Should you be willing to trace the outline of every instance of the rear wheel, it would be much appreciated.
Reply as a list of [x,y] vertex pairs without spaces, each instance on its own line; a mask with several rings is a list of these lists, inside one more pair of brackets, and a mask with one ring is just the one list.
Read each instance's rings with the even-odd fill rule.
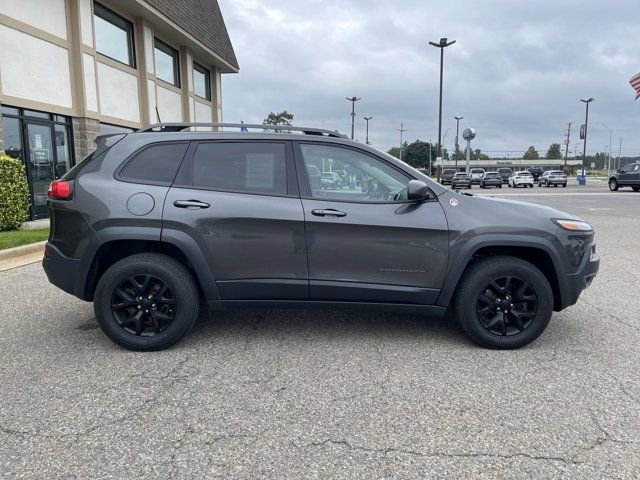
[[544,331],[550,320],[553,309],[553,292],[547,279],[534,265],[518,258],[505,256],[484,258],[470,267],[458,287],[454,301],[454,307],[457,319],[462,329],[471,340],[478,345],[488,348],[503,349],[519,348],[532,342]]
[[565,183],[561,185],[564,187],[562,188],[566,188],[567,186],[567,184]]
[[634,186],[633,185],[632,190],[636,192],[640,191],[640,186]]
[[617,191],[619,188],[618,183],[616,179],[610,179],[609,182],[609,187],[611,191]]
[[197,286],[190,272],[180,263],[171,257],[154,253],[145,253],[133,255],[117,262],[106,271],[98,283],[94,299],[94,309],[99,325],[107,336],[118,345],[131,350],[161,350],[178,342],[195,322],[198,316],[199,306],[199,295]]

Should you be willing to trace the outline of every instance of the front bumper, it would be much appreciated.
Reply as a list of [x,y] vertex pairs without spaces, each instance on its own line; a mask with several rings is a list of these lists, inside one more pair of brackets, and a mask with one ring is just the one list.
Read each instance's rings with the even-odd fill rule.
[[575,273],[560,275],[559,281],[561,292],[561,301],[560,310],[572,305],[577,302],[582,291],[590,286],[596,275],[599,269],[600,258],[596,251],[596,244],[592,243],[589,247],[579,267]]

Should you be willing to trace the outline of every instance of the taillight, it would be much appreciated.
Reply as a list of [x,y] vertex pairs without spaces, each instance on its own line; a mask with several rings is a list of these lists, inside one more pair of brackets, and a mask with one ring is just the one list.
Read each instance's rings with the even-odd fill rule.
[[71,198],[71,185],[69,181],[63,180],[56,180],[51,183],[48,192],[48,197],[56,199],[60,199],[67,200]]

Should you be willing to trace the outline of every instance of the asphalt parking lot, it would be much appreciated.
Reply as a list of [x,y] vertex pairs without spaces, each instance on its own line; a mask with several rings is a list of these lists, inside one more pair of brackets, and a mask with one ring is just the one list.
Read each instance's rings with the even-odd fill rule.
[[307,311],[249,311],[204,315],[187,337],[173,349],[154,353],[133,353],[113,345],[96,326],[92,306],[49,286],[39,263],[0,273],[0,290],[4,294],[0,314],[0,477],[49,479],[60,478],[293,478],[639,478],[640,469],[640,194],[624,190],[613,194],[596,182],[587,187],[481,190],[475,186],[472,192],[540,203],[575,213],[594,225],[601,259],[600,274],[575,306],[555,314],[546,332],[535,343],[518,351],[489,351],[473,346],[448,322],[415,316],[361,312]]

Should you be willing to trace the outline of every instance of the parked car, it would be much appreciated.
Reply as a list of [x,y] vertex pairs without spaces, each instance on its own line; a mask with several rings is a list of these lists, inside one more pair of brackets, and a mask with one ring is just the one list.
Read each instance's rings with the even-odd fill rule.
[[486,188],[493,187],[502,188],[502,179],[500,173],[496,172],[486,172],[483,176],[480,183],[480,187],[484,189]]
[[562,171],[545,171],[538,179],[538,186],[540,187],[544,186],[548,187],[552,186],[556,187],[561,184],[563,188],[567,186],[567,178],[566,174]]
[[512,169],[508,167],[502,167],[497,169],[498,173],[500,173],[502,180],[503,184],[509,183],[508,182],[508,180],[512,173]]
[[537,181],[539,177],[543,174],[543,169],[540,167],[535,167],[533,166],[526,169],[526,170],[530,172],[533,177],[535,183],[536,180]]
[[338,173],[334,171],[335,172],[326,172],[322,173],[322,179],[321,177],[322,184],[322,188],[329,189],[337,189],[342,188],[343,183],[342,179]]
[[[48,205],[52,224],[42,263],[49,282],[83,300],[91,301],[100,328],[115,343],[133,350],[159,350],[177,343],[197,320],[201,304],[214,311],[236,308],[295,308],[321,306],[328,308],[371,308],[444,318],[450,313],[477,345],[492,348],[516,348],[534,341],[545,329],[553,313],[574,304],[599,271],[592,227],[577,217],[543,206],[488,197],[476,197],[449,190],[389,155],[329,130],[287,127],[292,133],[235,133],[228,131],[182,131],[192,124],[173,124],[97,138],[96,152],[50,185]],[[308,167],[324,156],[350,166],[359,177],[370,176],[372,189],[321,191],[311,189]],[[273,127],[246,125],[260,130]]]
[[450,168],[446,168],[442,170],[441,181],[440,183],[444,185],[447,184],[451,184],[451,182],[453,178],[457,171],[456,169]]
[[609,187],[611,191],[616,191],[620,188],[625,187],[631,187],[635,192],[640,191],[640,163],[633,163],[627,165],[610,176],[608,181]]
[[322,189],[322,175],[320,171],[317,166],[313,165],[309,165],[308,168],[309,176],[309,180],[312,188],[317,189]]
[[533,188],[534,184],[534,180],[532,174],[527,171],[519,171],[512,173],[508,180],[508,186],[514,188],[520,186],[529,187]]
[[470,174],[471,184],[475,183],[479,184],[481,180],[483,175],[485,174],[485,170],[481,168],[474,168],[470,170]]
[[458,189],[462,188],[471,189],[472,185],[470,175],[464,172],[456,172],[454,176],[451,181],[451,189]]
[[343,185],[346,185],[349,181],[349,177],[345,170],[340,169],[338,170],[332,170],[339,175]]

